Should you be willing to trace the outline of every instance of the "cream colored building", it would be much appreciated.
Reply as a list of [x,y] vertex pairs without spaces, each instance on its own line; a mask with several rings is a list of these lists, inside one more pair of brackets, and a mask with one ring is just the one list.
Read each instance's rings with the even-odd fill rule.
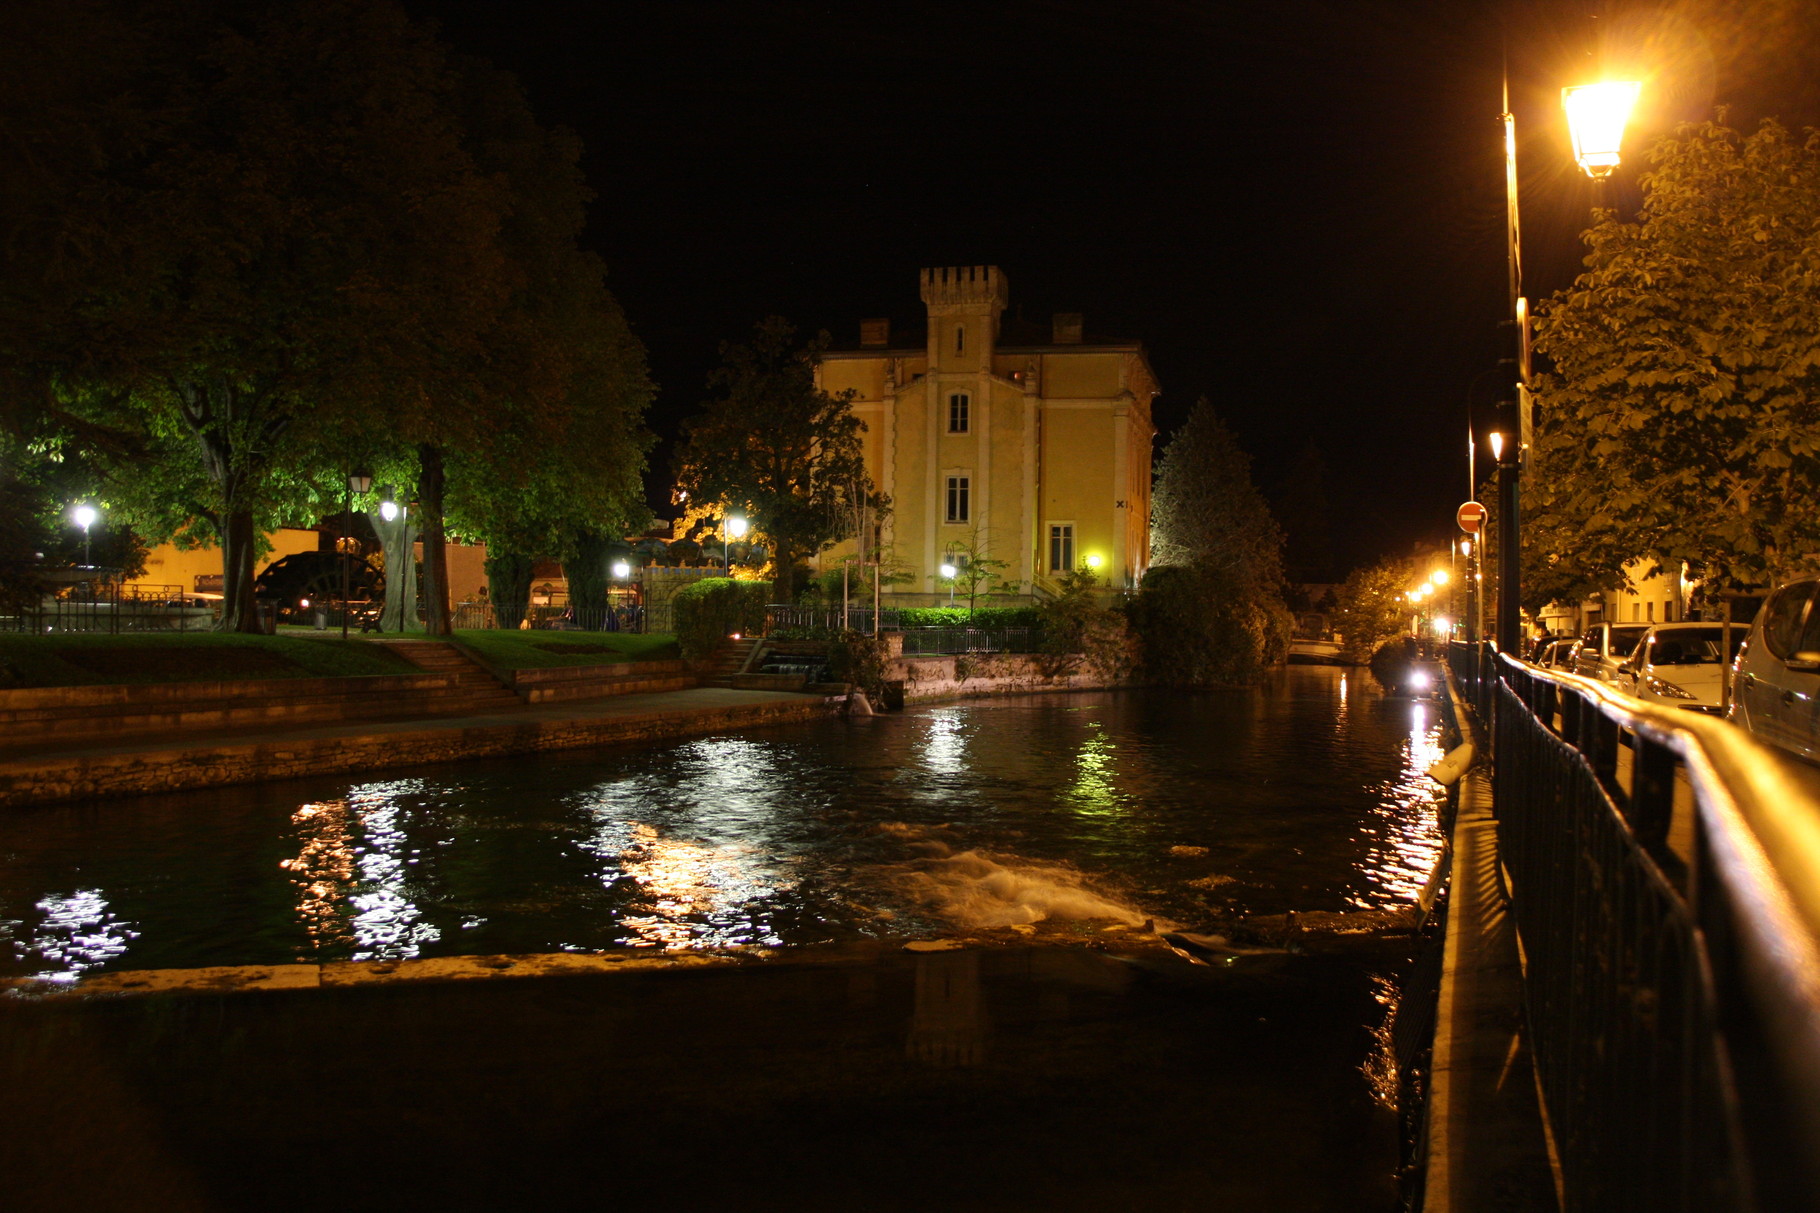
[[[1153,399],[1160,391],[1140,342],[1087,339],[1079,314],[1058,314],[1048,326],[1024,329],[1005,319],[1009,284],[996,266],[925,268],[919,277],[927,331],[896,341],[886,320],[864,321],[858,346],[827,350],[817,373],[821,388],[833,394],[853,390],[855,412],[865,425],[865,455],[869,474],[894,505],[884,532],[888,552],[913,573],[904,591],[921,596],[947,592],[937,570],[954,553],[973,548],[1007,564],[1002,576],[1025,593],[1046,594],[1070,568],[1091,567],[1112,590],[1136,587],[1148,561]],[[823,557],[827,568],[852,548],[844,545]]]

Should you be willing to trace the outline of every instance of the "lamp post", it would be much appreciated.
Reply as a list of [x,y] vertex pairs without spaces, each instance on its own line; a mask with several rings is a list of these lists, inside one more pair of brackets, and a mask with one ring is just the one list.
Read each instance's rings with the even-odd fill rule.
[[341,541],[342,595],[342,640],[348,639],[348,621],[350,592],[349,559],[349,546],[352,542],[352,512],[351,501],[354,494],[367,492],[371,486],[372,476],[351,472],[347,476],[347,492],[344,499],[344,532]]
[[723,533],[723,556],[724,572],[731,578],[730,549],[730,541],[744,537],[748,529],[747,519],[735,515],[725,518]]
[[950,607],[952,608],[954,602],[955,586],[955,579],[957,575],[957,567],[951,563],[944,562],[938,569],[941,576],[949,580],[950,584]]
[[[1508,79],[1504,86],[1503,128],[1506,172],[1508,289],[1512,323],[1513,397],[1500,405],[1510,439],[1504,445],[1508,460],[1493,441],[1499,476],[1499,594],[1497,618],[1497,643],[1502,652],[1520,653],[1520,480],[1523,457],[1530,444],[1531,421],[1529,327],[1528,305],[1522,291],[1520,227],[1514,115],[1510,112]],[[1620,164],[1620,144],[1629,113],[1641,90],[1636,82],[1609,82],[1563,89],[1563,99],[1577,163],[1596,181],[1601,181]]]
[[90,529],[99,516],[97,509],[85,503],[76,506],[71,517],[84,531],[84,567],[91,566]]

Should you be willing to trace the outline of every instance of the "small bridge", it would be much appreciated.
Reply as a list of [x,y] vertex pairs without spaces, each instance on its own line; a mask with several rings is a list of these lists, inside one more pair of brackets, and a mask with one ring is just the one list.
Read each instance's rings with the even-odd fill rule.
[[[1530,666],[1483,646],[1455,645],[1448,656],[1455,683],[1491,750],[1495,861],[1520,945],[1524,1043],[1530,1053],[1560,1200],[1565,1210],[1764,1211],[1820,1208],[1820,795],[1820,774],[1717,719],[1645,705],[1591,680]],[[1467,1208],[1456,1196],[1431,1207]]]

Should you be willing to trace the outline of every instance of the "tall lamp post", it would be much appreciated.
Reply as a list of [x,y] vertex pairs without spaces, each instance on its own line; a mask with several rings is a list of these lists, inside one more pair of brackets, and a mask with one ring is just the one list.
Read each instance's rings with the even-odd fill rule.
[[[1501,652],[1520,653],[1520,477],[1524,456],[1531,443],[1530,361],[1528,300],[1522,294],[1521,248],[1515,125],[1505,80],[1503,124],[1507,197],[1507,251],[1509,302],[1512,321],[1513,398],[1500,405],[1508,438],[1500,446],[1493,436],[1499,483],[1499,523],[1497,643]],[[1577,163],[1596,181],[1602,181],[1619,165],[1622,133],[1641,90],[1637,82],[1608,82],[1563,89],[1563,99]]]
[[352,543],[352,496],[357,493],[364,494],[370,489],[372,480],[370,475],[350,472],[347,478],[347,492],[344,499],[344,532],[341,541],[342,595],[342,640],[348,639],[348,622],[350,591],[350,558],[349,547]]

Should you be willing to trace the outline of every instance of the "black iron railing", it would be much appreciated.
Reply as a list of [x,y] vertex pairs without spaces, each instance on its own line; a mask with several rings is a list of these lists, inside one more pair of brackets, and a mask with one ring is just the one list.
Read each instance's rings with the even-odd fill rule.
[[957,627],[905,628],[903,655],[956,655],[974,653],[1028,653],[1040,650],[1040,632],[1033,628],[980,629]]
[[1820,1159],[1820,804],[1793,765],[1720,720],[1644,704],[1597,683],[1458,645],[1450,655],[1464,693],[1483,692],[1491,703],[1499,845],[1525,959],[1525,990],[1540,1087],[1561,1168],[1567,1209],[1732,1210],[1813,1207],[1813,1160]]

